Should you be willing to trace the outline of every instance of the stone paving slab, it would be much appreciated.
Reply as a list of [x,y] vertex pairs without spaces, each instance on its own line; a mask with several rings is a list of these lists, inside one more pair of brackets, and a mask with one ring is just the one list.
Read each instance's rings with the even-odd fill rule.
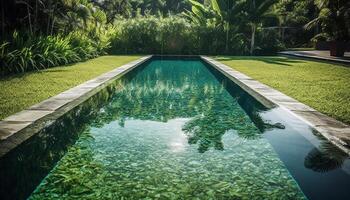
[[293,56],[297,57],[313,59],[317,60],[326,61],[335,62],[343,64],[349,64],[350,66],[350,52],[346,52],[344,57],[336,57],[330,56],[330,55],[329,51],[321,51],[316,50],[312,51],[287,51],[279,52],[278,54],[282,55]]
[[19,112],[4,119],[3,118],[3,122],[8,122],[6,121],[13,122],[33,122],[51,113],[52,113],[52,111],[40,110],[24,110],[20,112]]
[[29,110],[41,110],[54,111],[58,109],[63,106],[69,102],[71,102],[67,99],[61,99],[51,98],[35,105],[30,107]]
[[[100,87],[108,83],[116,78],[120,75],[122,75],[143,63],[153,56],[146,56],[121,66],[111,71],[101,75],[95,78],[70,89],[59,94],[35,105],[34,105],[27,109],[10,116],[0,121],[0,157],[4,155],[30,137],[36,133],[27,133],[32,130],[28,127],[36,125],[39,120],[44,121],[39,123],[49,125],[51,119],[54,114],[60,112],[60,110],[67,106],[67,107],[75,101],[82,98],[87,94],[98,89]],[[46,124],[44,118],[48,120]],[[30,131],[21,131],[29,129]]]
[[312,121],[315,126],[323,126],[331,128],[349,128],[349,126],[345,124],[323,114],[318,112],[319,111],[305,111],[297,110],[299,111],[294,111],[294,113],[298,114],[298,115],[303,117],[304,118],[308,120],[306,121]]
[[279,94],[275,95],[267,93],[266,94],[262,93],[263,95],[267,97],[271,100],[276,104],[280,105],[282,103],[295,103],[296,101],[296,100],[292,98],[285,95],[281,95]]
[[292,111],[316,111],[316,110],[304,104],[297,102],[280,102],[281,105]]
[[249,80],[253,80],[251,78],[241,74],[237,74],[236,72],[231,72],[228,74],[235,76],[240,80],[244,79]]
[[325,115],[306,105],[274,89],[251,78],[211,58],[205,56],[201,56],[202,59],[220,71],[226,76],[232,80],[253,96],[264,105],[270,108],[269,105],[279,106],[290,112],[308,124],[322,135],[331,142],[342,150],[350,155],[350,126],[343,123]]
[[21,130],[31,124],[31,122],[22,122],[0,121],[0,141],[5,139],[12,135],[13,134]]
[[350,147],[350,141],[348,137],[344,136],[344,133],[350,133],[350,129],[349,127],[345,128],[337,128],[326,126],[318,126],[318,130],[327,134],[330,140],[333,140],[338,143],[341,143],[343,146]]

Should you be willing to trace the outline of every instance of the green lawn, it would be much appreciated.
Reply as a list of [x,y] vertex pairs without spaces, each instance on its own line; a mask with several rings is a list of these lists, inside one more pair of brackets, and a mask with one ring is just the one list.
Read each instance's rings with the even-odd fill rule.
[[[343,66],[283,57],[234,57],[220,56],[215,58],[219,61],[268,85],[314,108],[319,111],[344,122],[350,124],[350,67],[348,68]],[[4,118],[57,94],[106,72],[140,57],[141,56],[104,56],[88,61],[72,65],[52,68],[38,72],[33,72],[0,79],[0,119]]]
[[346,123],[350,125],[350,67],[346,67],[339,65],[325,63],[284,57],[237,57],[219,56],[214,58],[223,63],[255,79],[280,91],[310,106],[319,111]]
[[138,58],[141,56],[103,56],[98,58],[76,64],[52,68],[40,71],[22,74],[0,79],[0,120],[10,115],[20,111],[30,106],[40,102],[50,97],[60,93],[68,89],[80,84],[97,76]]

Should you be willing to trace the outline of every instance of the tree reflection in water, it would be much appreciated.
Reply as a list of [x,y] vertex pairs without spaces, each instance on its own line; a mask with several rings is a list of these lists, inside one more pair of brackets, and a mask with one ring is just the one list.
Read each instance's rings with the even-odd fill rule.
[[348,154],[347,154],[339,149],[334,145],[324,138],[320,136],[317,137],[321,140],[321,141],[320,145],[316,148],[316,147],[311,150],[305,158],[304,162],[304,166],[314,171],[324,173],[324,172],[328,172],[341,167],[345,161],[349,158]]
[[[171,65],[171,63],[165,67],[152,67],[153,62],[147,68],[139,70],[146,70],[142,73],[130,74],[116,83],[117,92],[114,93],[113,99],[100,113],[101,116],[97,117],[100,121],[95,121],[95,126],[101,126],[117,119],[122,127],[127,119],[136,119],[158,121],[166,122],[171,119],[178,118],[188,118],[189,120],[183,125],[183,131],[188,137],[188,144],[198,144],[198,152],[206,152],[211,147],[217,150],[223,150],[222,136],[228,131],[233,131],[241,137],[248,139],[253,139],[258,138],[261,133],[259,130],[274,127],[261,119],[258,113],[260,109],[254,101],[245,106],[254,107],[249,114],[259,119],[262,124],[261,128],[257,128],[246,113],[238,103],[243,100],[238,97],[231,94],[241,92],[237,87],[235,91],[228,92],[227,87],[227,79],[218,79],[205,67],[199,62],[194,62],[190,66],[187,62],[185,67],[178,65]],[[145,72],[150,69],[152,72]]]
[[222,137],[227,131],[232,130],[235,132],[241,137],[248,139],[253,139],[259,137],[259,131],[250,120],[249,118],[243,111],[235,101],[228,99],[223,98],[218,95],[213,98],[212,104],[207,106],[203,108],[202,113],[194,117],[183,125],[183,130],[188,137],[189,144],[198,144],[198,151],[203,152],[207,151],[210,147],[214,147],[217,150],[223,150],[224,148],[222,141]]
[[[71,111],[59,120],[52,126],[38,134],[29,141],[19,147],[6,158],[0,160],[0,177],[1,181],[0,196],[7,196],[27,197],[33,189],[61,157],[65,154],[68,147],[76,141],[82,131],[90,132],[85,128],[91,126],[100,127],[117,120],[120,126],[124,127],[127,120],[134,119],[166,122],[171,119],[180,118],[189,119],[182,127],[183,132],[187,135],[189,144],[196,144],[200,153],[206,152],[210,149],[221,150],[225,148],[222,141],[222,136],[230,130],[243,139],[257,139],[267,130],[278,128],[284,129],[283,125],[269,124],[260,117],[260,112],[266,109],[236,85],[217,73],[202,66],[198,61],[190,63],[172,65],[171,62],[159,65],[159,61],[155,61],[145,68],[140,67],[104,89],[92,98]],[[319,147],[312,150],[305,158],[304,166],[318,172],[326,172],[340,167],[348,157],[325,140]],[[92,157],[91,153],[87,152],[86,157]],[[149,71],[144,73],[137,73],[141,70]]]

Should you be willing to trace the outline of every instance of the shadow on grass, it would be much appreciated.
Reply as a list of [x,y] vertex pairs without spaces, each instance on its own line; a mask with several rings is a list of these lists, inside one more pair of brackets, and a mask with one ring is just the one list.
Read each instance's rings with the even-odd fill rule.
[[301,63],[305,63],[305,61],[297,59],[290,58],[284,57],[274,57],[256,56],[226,56],[228,57],[222,56],[224,57],[216,57],[215,59],[219,61],[225,61],[244,60],[248,60],[259,61],[264,62],[269,64],[273,64],[287,66],[293,66],[290,64]]
[[34,69],[31,71],[27,71],[19,73],[12,74],[8,74],[3,76],[0,76],[0,81],[5,81],[10,80],[14,78],[22,78],[22,79],[33,74],[49,73],[52,72],[59,72],[68,71],[64,69],[61,68],[70,67],[78,63],[71,63],[69,64],[59,66],[44,68],[38,69]]

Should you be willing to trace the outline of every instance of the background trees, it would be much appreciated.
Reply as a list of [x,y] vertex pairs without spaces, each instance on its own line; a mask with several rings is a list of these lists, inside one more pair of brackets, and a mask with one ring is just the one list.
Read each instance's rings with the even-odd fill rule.
[[255,39],[258,26],[262,26],[264,21],[275,16],[271,9],[272,5],[273,5],[277,2],[274,0],[247,0],[245,4],[245,12],[246,10],[245,16],[245,20],[250,27],[251,29],[251,35],[250,44],[251,42],[250,49],[250,55],[253,55],[255,47]]
[[0,48],[0,74],[2,75],[40,69],[84,60],[98,56],[105,53],[109,45],[107,18],[104,10],[93,2],[86,0],[62,0],[58,1],[48,0],[29,0],[1,1],[2,6],[1,23],[4,28],[1,33]]
[[350,2],[346,0],[315,0],[315,3],[319,11],[317,16],[315,18],[305,25],[306,29],[309,29],[316,26],[316,27],[321,26],[321,33],[316,35],[315,39],[323,38],[325,40],[331,41],[330,46],[330,52],[331,56],[344,56],[345,46],[344,42],[349,41],[350,37]]
[[288,47],[302,47],[308,44],[313,36],[318,33],[317,27],[309,30],[306,30],[302,27],[316,16],[316,8],[314,4],[314,0],[301,0],[297,1],[289,0],[282,0],[284,1],[279,1],[274,5],[274,9],[276,13],[278,20],[279,34],[281,41]]
[[309,29],[319,25],[321,26],[321,34],[326,37],[330,40],[340,40],[342,41],[350,39],[350,2],[346,0],[315,0],[315,5],[319,11],[315,18],[306,24],[305,27]]
[[350,25],[349,2],[345,0],[229,0],[75,0],[15,0],[11,1],[1,0],[0,21],[1,26],[0,49],[0,74],[14,73],[80,61],[106,53],[155,53],[252,55],[271,54],[287,47],[310,47],[310,41],[325,40],[349,40]]

